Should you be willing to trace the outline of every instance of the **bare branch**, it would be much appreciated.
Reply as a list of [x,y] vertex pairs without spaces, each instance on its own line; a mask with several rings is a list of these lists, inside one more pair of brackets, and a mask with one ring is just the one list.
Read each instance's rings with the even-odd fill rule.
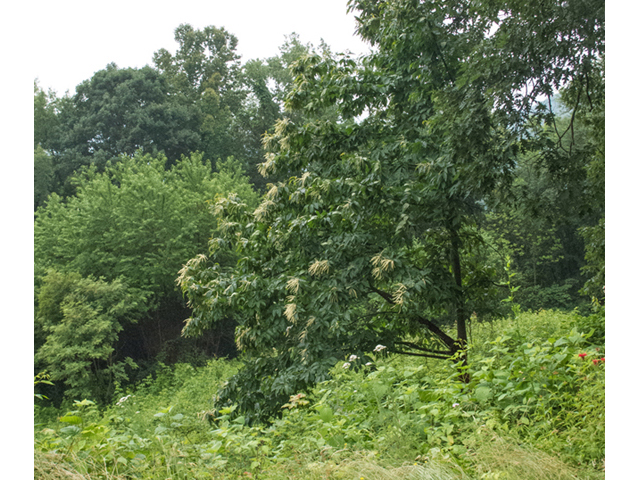
[[452,355],[455,353],[451,351],[442,351],[424,348],[414,343],[410,342],[395,342],[396,344],[401,345],[407,346],[411,348],[425,352],[434,354],[447,355]]
[[[451,337],[438,327],[435,323],[423,317],[415,316],[417,322],[427,327],[427,329],[439,337],[442,342],[452,351],[456,351],[456,340]],[[374,293],[378,294],[390,304],[395,306],[396,304],[393,300],[393,298],[390,294],[379,289],[370,284],[370,287]]]
[[430,354],[426,354],[410,352],[401,351],[397,351],[394,353],[396,353],[404,355],[417,356],[431,358],[447,360],[451,358],[451,354],[450,356],[441,356]]

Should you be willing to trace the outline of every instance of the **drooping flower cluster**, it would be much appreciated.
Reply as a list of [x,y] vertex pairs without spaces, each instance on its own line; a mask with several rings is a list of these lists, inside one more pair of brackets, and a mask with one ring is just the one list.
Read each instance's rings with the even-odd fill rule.
[[377,345],[374,349],[373,351],[377,353],[381,352],[387,348],[386,346],[381,345]]

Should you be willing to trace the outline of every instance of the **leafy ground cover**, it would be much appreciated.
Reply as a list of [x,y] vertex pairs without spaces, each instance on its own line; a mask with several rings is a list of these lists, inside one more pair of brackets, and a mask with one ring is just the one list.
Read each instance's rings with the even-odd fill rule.
[[230,408],[212,412],[212,398],[226,379],[238,370],[240,362],[214,359],[198,370],[186,364],[166,368],[130,390],[118,393],[112,405],[100,411],[91,400],[77,401],[61,410],[36,405],[35,446],[35,479],[183,479],[226,478],[293,479],[604,479],[604,310],[589,317],[550,311],[520,314],[517,318],[473,324],[468,370],[472,382],[466,385],[456,380],[459,371],[453,363],[387,355],[383,346],[371,353],[371,361],[352,356],[334,366],[330,380],[318,385],[310,392],[293,395],[282,409],[283,415],[267,425],[249,425]]

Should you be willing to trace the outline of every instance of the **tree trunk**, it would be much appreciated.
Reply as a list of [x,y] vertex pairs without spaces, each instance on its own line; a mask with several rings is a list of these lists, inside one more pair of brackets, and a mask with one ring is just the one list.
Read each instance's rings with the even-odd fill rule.
[[[460,357],[463,369],[468,365],[466,349],[468,341],[466,327],[466,317],[464,309],[464,299],[462,285],[462,280],[460,256],[461,242],[457,229],[451,229],[452,239],[452,263],[455,283],[456,285],[455,314],[457,329],[456,351],[461,353]],[[460,378],[464,383],[470,383],[470,374],[464,369],[461,373]]]

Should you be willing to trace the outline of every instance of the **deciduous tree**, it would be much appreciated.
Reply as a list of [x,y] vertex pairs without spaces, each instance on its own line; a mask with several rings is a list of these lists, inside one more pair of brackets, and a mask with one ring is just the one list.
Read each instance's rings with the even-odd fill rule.
[[[306,117],[301,121],[283,119],[265,142],[269,152],[262,167],[264,173],[301,172],[290,180],[273,185],[255,212],[234,197],[219,200],[220,230],[211,244],[211,258],[196,257],[181,271],[180,283],[196,312],[184,329],[186,335],[199,334],[232,310],[238,318],[237,343],[245,353],[245,368],[222,390],[220,403],[235,402],[253,418],[265,418],[277,412],[288,396],[327,376],[328,368],[353,353],[363,360],[378,342],[399,353],[457,360],[461,379],[466,380],[467,319],[495,289],[492,273],[476,253],[481,246],[476,220],[499,191],[509,189],[517,154],[531,145],[531,132],[552,114],[542,116],[537,99],[590,72],[588,67],[603,47],[603,12],[579,8],[573,3],[543,2],[546,9],[525,2],[353,1],[349,5],[358,12],[359,34],[378,49],[360,63],[345,55],[336,58],[306,57],[296,64],[294,88],[287,100],[288,108],[307,114],[332,105],[339,110],[338,121]],[[232,269],[216,264],[217,257],[230,249],[241,257]],[[455,324],[453,331],[442,328],[445,323]]]
[[[210,203],[220,196],[235,193],[250,204],[257,205],[257,197],[246,179],[238,162],[232,159],[219,163],[219,172],[212,172],[211,163],[202,161],[202,155],[195,154],[179,161],[167,171],[165,167],[166,157],[137,153],[131,158],[123,157],[100,173],[94,166],[73,177],[78,189],[76,195],[64,199],[53,193],[44,207],[37,210],[34,229],[35,265],[37,290],[50,269],[66,274],[77,273],[83,278],[103,278],[106,283],[120,279],[127,285],[127,295],[136,307],[130,314],[140,321],[134,326],[129,323],[120,339],[122,350],[139,359],[151,359],[164,348],[167,341],[178,339],[184,319],[189,315],[175,283],[176,274],[187,260],[206,248],[211,231],[215,228],[216,221],[210,212]],[[208,352],[222,354],[234,353],[233,339],[224,339],[218,351]],[[233,325],[228,322],[207,340],[232,335]]]
[[169,95],[170,88],[166,77],[150,67],[121,69],[112,63],[103,70],[96,72],[92,78],[78,85],[70,105],[66,105],[59,114],[61,140],[55,154],[56,191],[64,196],[72,194],[74,190],[69,181],[70,177],[84,165],[95,165],[102,170],[108,160],[115,162],[123,155],[132,156],[139,148],[148,153],[164,153],[170,163],[197,150],[200,146],[196,111],[187,104]]

